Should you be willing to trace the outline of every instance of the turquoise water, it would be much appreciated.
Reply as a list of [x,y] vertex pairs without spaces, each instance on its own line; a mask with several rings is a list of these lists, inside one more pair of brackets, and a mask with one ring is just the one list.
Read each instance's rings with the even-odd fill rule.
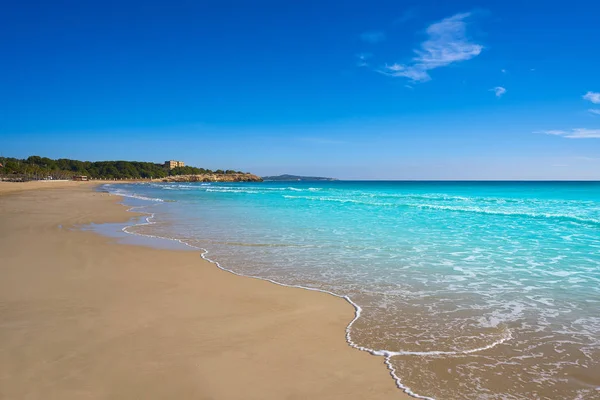
[[361,310],[361,315],[349,328],[349,342],[385,358],[400,387],[423,398],[450,399],[600,399],[600,182],[268,182],[235,184],[157,184],[107,185],[109,192],[146,200],[146,210],[154,214],[150,224],[127,228],[132,233],[179,239],[192,246],[208,250],[207,257],[238,273],[323,290],[349,297]]

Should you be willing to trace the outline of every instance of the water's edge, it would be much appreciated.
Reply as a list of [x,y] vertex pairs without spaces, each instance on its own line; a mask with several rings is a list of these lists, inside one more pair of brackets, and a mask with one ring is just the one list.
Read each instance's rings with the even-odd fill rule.
[[[422,395],[416,393],[403,383],[391,361],[392,357],[403,355],[417,355],[470,354],[489,349],[512,339],[511,331],[507,329],[502,338],[488,345],[478,348],[455,351],[432,351],[424,352],[377,350],[359,345],[352,340],[351,333],[352,327],[361,316],[363,309],[348,296],[339,294],[331,291],[299,285],[286,284],[272,279],[253,275],[247,275],[237,272],[222,265],[217,261],[208,258],[209,249],[191,245],[184,240],[140,233],[130,231],[130,229],[139,226],[153,225],[156,213],[140,210],[148,207],[150,205],[135,206],[127,205],[124,200],[127,196],[112,193],[101,185],[97,189],[123,200],[120,204],[127,207],[127,211],[148,215],[139,223],[134,217],[122,225],[121,232],[135,236],[172,241],[199,251],[201,258],[213,264],[219,269],[237,276],[261,280],[281,286],[319,292],[343,299],[354,307],[354,317],[345,328],[345,340],[350,347],[366,352],[374,356],[384,357],[384,363],[395,383],[396,387],[411,397],[426,400],[435,400],[435,398]],[[136,198],[143,201],[153,201],[150,199]],[[146,244],[151,247],[155,247],[150,242]]]

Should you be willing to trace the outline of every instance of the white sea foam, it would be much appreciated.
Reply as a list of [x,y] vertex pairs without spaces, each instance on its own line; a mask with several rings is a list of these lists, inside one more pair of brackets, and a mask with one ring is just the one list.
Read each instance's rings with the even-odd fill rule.
[[546,213],[542,212],[513,211],[508,209],[504,210],[500,209],[492,209],[477,207],[445,206],[445,205],[417,204],[412,206],[427,209],[453,211],[458,212],[477,213],[493,215],[538,218],[543,218],[561,220],[572,222],[596,225],[600,225],[600,220],[591,218],[587,218],[569,214]]
[[206,189],[206,192],[227,193],[239,193],[256,194],[261,192],[254,190],[232,189],[224,189],[208,188],[210,189]]
[[133,198],[135,199],[148,201],[155,202],[164,202],[164,200],[160,198],[151,198],[144,196],[119,190],[114,191],[110,193],[122,197]]

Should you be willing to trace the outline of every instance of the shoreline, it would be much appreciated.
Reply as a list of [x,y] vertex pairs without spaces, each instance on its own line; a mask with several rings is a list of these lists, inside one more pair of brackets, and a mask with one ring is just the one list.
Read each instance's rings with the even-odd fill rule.
[[[150,221],[155,218],[155,212],[145,212],[133,211],[133,209],[144,208],[147,206],[126,206],[128,212],[132,212],[148,216],[144,218],[145,222],[129,225],[125,223],[121,231],[131,236],[166,241],[173,241],[193,249],[190,251],[199,251],[202,259],[209,262],[222,271],[244,278],[248,278],[263,281],[284,287],[323,293],[338,299],[342,299],[352,306],[354,310],[354,318],[346,325],[345,332],[345,339],[348,346],[359,351],[368,353],[373,356],[382,357],[385,365],[398,390],[410,398],[414,398],[428,400],[434,400],[433,398],[413,392],[411,388],[403,384],[400,377],[396,373],[396,369],[390,362],[392,356],[404,354],[386,350],[377,350],[362,346],[353,341],[351,334],[351,329],[353,325],[360,317],[363,310],[361,306],[355,302],[347,295],[342,295],[331,291],[304,286],[284,283],[260,276],[250,275],[245,275],[223,266],[218,262],[207,257],[209,250],[191,245],[182,240],[152,235],[130,232],[129,233],[128,228],[145,225],[151,225],[156,222]],[[493,347],[509,339],[510,335],[484,348],[478,348],[464,352],[470,353]],[[113,194],[107,191],[110,195],[122,198],[120,194]],[[134,222],[132,217],[127,223]],[[145,201],[153,201],[150,199],[142,199]],[[146,245],[152,247],[151,243]]]
[[[9,189],[6,182],[0,184],[0,194],[12,192],[10,196],[0,196],[3,207],[0,214],[5,240],[0,241],[0,252],[7,258],[7,267],[0,268],[0,274],[11,278],[0,280],[0,293],[4,325],[9,325],[1,332],[0,351],[0,365],[19,365],[22,370],[5,367],[0,368],[0,397],[36,398],[34,392],[44,393],[43,398],[77,398],[70,395],[75,387],[91,398],[123,398],[142,395],[146,398],[161,398],[181,394],[184,386],[188,397],[213,398],[382,398],[410,398],[395,386],[382,359],[351,348],[344,340],[344,328],[351,319],[348,304],[333,297],[297,290],[229,274],[202,259],[194,252],[158,249],[118,243],[113,239],[91,232],[67,229],[76,225],[110,222],[127,223],[136,215],[115,202],[118,197],[93,190],[102,182],[55,182],[41,190],[18,183],[20,190]],[[119,326],[100,332],[109,336],[125,328],[124,315],[135,309],[149,320],[171,318],[170,313],[186,311],[189,323],[175,323],[185,334],[178,335],[175,328],[171,331],[161,324],[156,329],[169,330],[172,347],[179,348],[177,362],[162,354],[147,355],[141,350],[136,362],[125,360],[122,353],[114,353],[115,346],[107,346],[106,352],[89,354],[84,360],[88,370],[95,370],[102,359],[110,364],[108,353],[122,365],[119,371],[134,381],[145,380],[147,385],[126,384],[114,388],[114,379],[121,381],[123,377],[100,378],[80,373],[78,384],[55,384],[52,390],[34,379],[36,366],[50,362],[69,377],[74,373],[72,366],[63,364],[64,357],[49,357],[48,337],[33,329],[22,328],[25,332],[10,326],[35,324],[36,319],[27,314],[37,314],[45,303],[33,304],[17,289],[25,287],[30,295],[41,294],[27,285],[35,273],[48,274],[39,265],[50,259],[50,267],[59,264],[60,273],[41,283],[40,291],[51,297],[75,275],[79,276],[78,261],[88,266],[85,272],[104,277],[104,283],[116,280],[120,283],[118,309],[114,310],[86,297],[85,293],[65,291],[60,297],[76,302],[92,302],[97,312],[110,314],[106,319]],[[143,349],[152,354],[157,347],[173,352],[155,332],[141,329],[134,343],[146,343]],[[92,340],[80,332],[70,332],[71,345],[62,350],[69,355],[76,348],[89,346]],[[151,372],[139,372],[140,365],[162,363],[172,362],[186,379],[169,369]],[[139,281],[140,272],[150,274],[152,282],[168,286],[169,294],[151,291]],[[46,254],[27,254],[18,250],[25,240],[47,250]],[[107,287],[93,280],[83,279],[90,290],[115,295]],[[68,309],[61,311],[76,320],[86,314]],[[40,217],[40,207],[52,209],[52,217]],[[18,312],[18,299],[25,300],[26,315]],[[47,321],[64,322],[66,315],[59,315],[54,318],[44,315]],[[140,296],[160,309],[138,304]],[[201,345],[207,339],[221,343],[216,346]],[[14,266],[24,266],[28,270],[24,275]],[[157,298],[174,304],[166,308]],[[38,353],[29,351],[37,346],[44,348]],[[24,336],[34,342],[19,343]],[[111,386],[112,393],[107,396],[107,386]],[[94,325],[97,321],[90,319],[87,324]],[[208,320],[211,330],[204,327]]]

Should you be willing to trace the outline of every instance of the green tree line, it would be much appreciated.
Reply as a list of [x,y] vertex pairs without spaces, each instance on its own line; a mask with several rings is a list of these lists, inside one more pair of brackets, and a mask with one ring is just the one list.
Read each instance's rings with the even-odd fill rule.
[[0,175],[24,175],[36,179],[42,179],[49,177],[56,179],[67,179],[77,175],[85,175],[94,179],[137,179],[162,178],[172,175],[185,175],[219,173],[231,174],[242,172],[230,170],[221,170],[213,171],[208,169],[185,166],[176,168],[170,170],[162,164],[148,162],[128,161],[102,161],[94,162],[65,159],[53,159],[37,156],[31,156],[26,159],[0,157]]

